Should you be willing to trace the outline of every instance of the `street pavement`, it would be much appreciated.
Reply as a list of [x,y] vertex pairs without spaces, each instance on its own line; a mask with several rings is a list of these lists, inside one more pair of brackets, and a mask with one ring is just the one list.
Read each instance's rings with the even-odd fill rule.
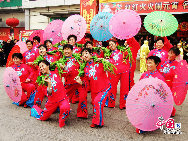
[[[137,134],[135,131],[135,127],[132,126],[128,119],[126,115],[126,111],[118,109],[119,99],[119,90],[115,108],[104,108],[104,123],[105,125],[101,128],[94,129],[89,127],[91,123],[92,117],[92,108],[91,104],[90,94],[88,94],[88,105],[89,115],[88,119],[81,119],[76,117],[77,104],[71,104],[71,113],[69,118],[67,119],[66,124],[63,128],[59,128],[58,123],[58,113],[54,113],[49,120],[45,121],[39,121],[32,117],[30,117],[30,108],[17,107],[17,106],[12,104],[12,102],[7,95],[4,90],[2,81],[3,75],[5,68],[0,67],[0,72],[0,141],[66,141],[126,141],[130,140],[141,141],[184,141],[188,140],[188,102],[187,97],[185,102],[180,106],[175,106],[177,110],[177,113],[174,119],[176,123],[181,123],[181,135],[166,135],[159,129],[155,131],[151,132],[147,132],[143,134]],[[135,82],[139,79],[140,75],[137,70],[135,73]]]

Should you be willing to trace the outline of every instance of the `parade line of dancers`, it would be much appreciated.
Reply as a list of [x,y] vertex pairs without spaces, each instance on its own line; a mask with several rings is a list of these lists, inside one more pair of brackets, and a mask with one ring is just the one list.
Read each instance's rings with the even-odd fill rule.
[[[20,79],[22,88],[22,95],[20,103],[13,103],[19,106],[24,104],[24,107],[31,107],[31,116],[36,118],[39,120],[46,120],[59,108],[60,111],[59,116],[59,126],[62,127],[65,125],[65,121],[70,114],[70,103],[78,103],[77,112],[77,117],[82,118],[88,118],[87,99],[87,93],[91,91],[91,97],[93,108],[93,117],[91,127],[101,127],[104,125],[103,116],[103,112],[104,106],[114,108],[116,99],[118,81],[120,81],[120,90],[119,109],[126,109],[126,98],[131,88],[134,84],[134,72],[136,68],[136,57],[140,46],[134,37],[126,40],[123,46],[118,45],[117,40],[109,40],[109,44],[108,47],[95,47],[91,39],[87,37],[86,42],[83,46],[79,46],[76,42],[78,38],[74,35],[70,35],[67,40],[69,42],[63,41],[59,43],[59,47],[53,47],[51,40],[46,40],[44,44],[40,44],[40,38],[36,35],[32,41],[27,39],[26,43],[29,50],[24,53],[15,53],[11,56],[14,63],[11,67],[16,71]],[[172,88],[172,82],[174,75],[174,69],[172,69],[178,65],[176,58],[180,53],[179,49],[171,46],[166,37],[162,38],[160,37],[156,40],[155,49],[150,52],[146,60],[147,71],[143,73],[140,79],[151,77],[156,77],[167,83],[170,88]],[[47,101],[44,110],[40,108],[45,96],[47,96]],[[173,117],[177,109],[173,108],[172,115]],[[63,84],[62,77],[64,77],[64,82]],[[35,46],[33,46],[33,42],[35,42]],[[138,128],[136,132],[140,132]]]

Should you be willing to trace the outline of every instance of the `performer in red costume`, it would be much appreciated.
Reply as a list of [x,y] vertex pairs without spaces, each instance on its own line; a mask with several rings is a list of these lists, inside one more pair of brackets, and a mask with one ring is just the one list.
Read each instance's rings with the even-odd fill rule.
[[[36,55],[36,53],[33,49],[33,42],[31,40],[27,40],[26,42],[28,50],[28,52],[27,50],[24,54],[23,52],[23,63],[28,65],[32,70],[33,74],[37,74],[37,72],[38,72],[36,67],[33,66],[34,59],[35,60],[36,60],[38,53]],[[38,76],[34,75],[33,76],[32,82],[33,81],[32,83],[35,84],[37,77]]]
[[[102,49],[98,50],[95,52],[93,52],[93,57],[95,55],[99,58],[103,58],[104,56],[104,54],[102,50],[100,50]],[[89,41],[87,41],[84,45],[85,48],[91,48],[89,49],[93,50],[93,42]]]
[[129,71],[130,65],[128,61],[124,62],[124,53],[117,49],[117,45],[115,41],[114,40],[110,40],[109,43],[109,48],[112,52],[112,54],[110,56],[109,62],[113,64],[117,69],[116,71],[115,69],[115,74],[108,74],[108,76],[110,80],[112,86],[112,90],[111,90],[106,103],[107,106],[112,108],[115,107],[115,103],[117,91],[117,86],[120,79],[120,98],[119,107],[120,109],[124,109],[125,108],[126,98],[129,91]]
[[[168,57],[168,50],[166,46],[165,48],[164,46],[164,39],[160,37],[156,40],[155,49],[151,50],[148,56],[148,57],[151,56],[158,56],[161,60],[162,62],[166,60]],[[164,51],[164,47],[165,49]]]
[[75,78],[76,80],[80,85],[84,85],[84,81],[85,81],[89,80],[90,82],[91,94],[93,98],[92,97],[93,105],[93,116],[92,123],[90,126],[91,128],[100,126],[99,127],[103,126],[104,123],[103,118],[103,110],[105,103],[106,99],[111,88],[110,82],[104,70],[103,65],[102,63],[95,63],[92,58],[91,60],[92,54],[92,53],[91,49],[88,48],[84,48],[81,53],[82,54],[82,58],[87,62],[86,66],[84,70],[85,74],[83,81],[82,81],[80,77],[78,76]]
[[65,44],[63,48],[65,59],[67,59],[66,63],[65,64],[66,73],[63,74],[63,76],[65,79],[65,83],[64,85],[68,96],[70,101],[73,103],[79,102],[77,110],[77,117],[87,118],[88,117],[87,104],[87,93],[84,87],[84,86],[78,84],[74,79],[78,74],[79,66],[80,68],[78,61],[74,58],[72,52],[73,54],[73,46],[69,44]]
[[67,39],[69,44],[73,46],[73,53],[80,53],[81,52],[81,48],[77,47],[76,45],[77,37],[74,35],[69,35]]
[[[135,83],[134,82],[134,73],[136,69],[136,59],[139,48],[140,50],[140,45],[133,36],[132,38],[126,40],[125,45],[125,47],[128,43],[128,47],[129,46],[132,53],[132,60],[133,58],[132,64],[130,64],[129,63],[129,65],[130,68],[130,65],[131,65],[131,67],[131,69],[129,68],[129,73],[130,77],[129,75],[130,78],[129,80],[130,82],[129,81],[130,85],[129,91]],[[128,58],[127,61],[129,61]]]
[[172,82],[175,75],[174,69],[175,70],[179,63],[180,62],[176,61],[176,57],[180,54],[180,52],[179,48],[174,47],[170,49],[168,53],[168,59],[164,61],[161,63],[159,71],[164,77],[168,86],[171,88],[172,88]]
[[[39,120],[47,120],[51,115],[57,108],[58,107],[60,108],[59,121],[59,126],[62,127],[65,125],[65,121],[68,116],[69,116],[70,110],[70,106],[68,98],[66,94],[66,91],[64,87],[60,77],[56,71],[50,71],[49,66],[50,68],[50,64],[48,61],[44,60],[38,62],[41,74],[46,77],[44,79],[47,84],[47,86],[44,85],[40,87],[42,87],[46,90],[47,94],[48,100],[45,105],[45,107],[43,110],[41,109],[36,105],[35,104],[31,110],[31,115]],[[38,90],[40,88],[39,86]]]
[[[40,45],[39,48],[39,55],[49,62],[50,63],[55,62],[57,60],[57,56],[55,55],[49,55],[46,53],[47,49],[47,47],[43,45]],[[40,86],[37,85],[39,84],[36,84],[38,88],[39,87],[41,88],[37,89],[37,91],[35,95],[34,102],[34,104],[39,106],[40,107],[43,101],[45,94],[46,96],[45,88]],[[35,74],[36,78],[38,77],[40,73],[39,74],[39,70],[38,66],[36,66],[37,70],[37,72]]]
[[[16,71],[18,76],[19,76],[22,88],[22,94],[21,101],[18,103],[13,103],[17,105],[23,105],[24,103],[24,107],[30,106],[26,104],[26,102],[34,92],[35,90],[35,85],[31,83],[33,77],[33,73],[30,67],[27,66],[29,65],[23,64],[21,63],[23,58],[22,54],[20,53],[14,53],[12,56],[12,57],[14,64],[13,66],[12,64],[12,68]],[[27,94],[25,93],[26,91],[27,93]]]
[[[140,79],[140,80],[151,77],[157,78],[165,82],[165,80],[163,76],[161,75],[157,69],[157,67],[160,63],[161,61],[159,57],[155,56],[151,56],[147,58],[147,64],[146,62],[147,66],[147,72],[143,73]],[[140,134],[146,132],[142,130],[141,130],[137,128],[136,127],[136,132]]]
[[38,47],[39,51],[39,55],[44,56],[42,57],[50,63],[54,62],[58,60],[59,56],[55,55],[51,55],[47,54],[47,46],[46,46],[42,44],[43,45],[41,45]]
[[34,46],[33,49],[35,52],[37,57],[39,55],[38,48],[40,45],[40,37],[39,36],[35,36],[33,39]]
[[[176,57],[180,54],[180,52],[179,48],[174,47],[170,49],[168,53],[168,60],[165,61],[161,63],[159,71],[164,77],[168,86],[170,87],[171,90],[172,88],[172,83],[175,76],[175,72],[174,72],[179,63],[180,62],[176,61]],[[173,109],[171,116],[175,116],[176,110],[174,106]]]
[[165,80],[163,76],[161,75],[157,69],[157,67],[160,63],[161,61],[159,57],[155,56],[151,56],[147,58],[147,64],[146,62],[147,66],[147,71],[141,75],[141,76],[139,80],[146,78],[152,77],[156,78],[155,77],[165,82]]
[[48,52],[53,51],[59,49],[55,47],[54,48],[51,40],[46,40],[45,39],[44,44],[47,48],[47,51],[50,51]]

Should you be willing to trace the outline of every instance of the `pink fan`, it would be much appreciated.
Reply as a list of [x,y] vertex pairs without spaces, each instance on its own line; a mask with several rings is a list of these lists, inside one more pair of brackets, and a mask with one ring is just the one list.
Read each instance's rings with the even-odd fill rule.
[[62,29],[62,35],[64,40],[67,40],[67,38],[69,35],[73,35],[77,36],[77,42],[79,42],[84,36],[86,32],[87,26],[85,19],[82,16],[78,15],[73,15],[69,17],[68,17],[63,24]]
[[40,42],[43,44],[44,41],[43,38],[44,31],[42,30],[34,30],[34,32],[30,35],[29,40],[32,40],[33,42],[33,37],[38,36],[40,37]]
[[15,44],[18,45],[20,48],[20,53],[22,53],[22,54],[28,50],[26,43],[22,41],[19,41]]
[[55,20],[51,22],[50,22],[44,30],[44,34],[43,36],[44,40],[51,40],[53,45],[54,44],[55,44],[63,40],[62,33],[61,34],[62,29],[63,21],[59,20]]
[[150,78],[143,79],[138,82],[133,86],[128,95],[126,103],[126,112],[129,120],[135,127],[144,131],[152,131],[157,129],[160,128],[156,126],[159,117],[163,116],[162,117],[166,120],[171,116],[171,114],[173,107],[173,98],[172,93],[170,89],[165,82],[162,81],[157,78],[150,77]]
[[139,15],[139,14],[132,10],[126,9],[124,10],[122,10],[113,15],[109,23],[109,27],[111,34],[115,37],[119,39],[128,39],[136,35],[139,31],[141,27],[141,19]]
[[22,93],[22,89],[19,77],[17,74],[17,73],[13,68],[9,67],[7,67],[4,73],[3,80],[4,87],[8,96],[11,97],[9,98],[15,102],[19,102],[21,99]]

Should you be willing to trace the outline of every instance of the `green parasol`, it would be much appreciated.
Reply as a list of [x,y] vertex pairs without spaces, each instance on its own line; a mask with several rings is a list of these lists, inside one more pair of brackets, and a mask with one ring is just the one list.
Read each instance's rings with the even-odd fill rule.
[[154,35],[163,37],[165,36],[169,36],[175,32],[177,30],[178,26],[178,22],[176,18],[170,13],[163,11],[155,11],[153,12],[152,12],[145,17],[144,22],[144,26],[147,31]]

